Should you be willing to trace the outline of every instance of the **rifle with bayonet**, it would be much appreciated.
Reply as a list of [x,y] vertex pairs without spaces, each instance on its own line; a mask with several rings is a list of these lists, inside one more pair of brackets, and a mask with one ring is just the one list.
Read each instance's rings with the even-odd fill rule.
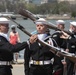
[[[25,9],[20,9],[19,11],[19,15],[20,13],[21,15],[26,17],[32,20],[32,21],[36,21],[36,16],[35,18],[34,14],[29,11]],[[48,22],[45,24],[49,27],[48,28],[55,30],[63,31],[68,34],[71,35],[72,35],[72,33],[68,31],[60,29],[61,28],[55,27],[57,26],[49,22]]]
[[[66,57],[73,62],[76,63],[76,58],[75,54],[69,53],[60,48],[52,46],[45,42],[43,42],[47,39],[45,37],[44,41],[42,41],[38,39],[37,41],[43,45],[43,46],[47,46],[51,49],[49,50],[55,54],[58,54],[64,57]],[[15,23],[16,23],[17,27],[18,28],[23,32],[29,36],[31,36],[33,35],[29,33],[23,26],[19,24],[15,21],[13,20],[9,17],[6,17],[9,19]]]

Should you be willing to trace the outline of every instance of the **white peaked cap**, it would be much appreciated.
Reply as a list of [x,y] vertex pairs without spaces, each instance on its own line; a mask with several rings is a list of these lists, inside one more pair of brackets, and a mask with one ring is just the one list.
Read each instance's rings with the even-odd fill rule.
[[74,21],[69,23],[72,24],[70,25],[76,26],[76,22]]
[[1,24],[8,23],[9,23],[9,20],[8,19],[4,17],[0,17],[0,22]]
[[43,18],[40,18],[36,21],[47,21]]
[[43,18],[39,18],[39,19],[35,21],[36,26],[37,25],[39,24],[46,25],[47,23],[47,21]]
[[58,24],[56,25],[60,24],[64,24],[66,23],[62,20],[59,20],[55,22]]

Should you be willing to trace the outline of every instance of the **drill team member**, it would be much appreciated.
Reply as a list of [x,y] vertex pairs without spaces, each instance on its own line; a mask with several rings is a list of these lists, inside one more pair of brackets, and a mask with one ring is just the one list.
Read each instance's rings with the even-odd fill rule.
[[[51,60],[54,56],[54,55],[50,50],[49,52],[50,48],[46,46],[45,47],[41,45],[41,44],[36,41],[35,43],[31,44],[30,43],[29,50],[30,56],[27,56],[31,58],[30,60],[28,59],[30,58],[26,58],[25,61],[25,64],[26,64],[26,62],[29,62],[27,61],[26,60],[28,60],[30,61],[29,64],[30,62],[30,67],[28,68],[30,68],[28,73],[30,74],[28,75],[52,75],[53,69],[52,61]],[[31,40],[35,37],[36,37],[40,40],[42,40],[49,36],[48,31],[47,33],[48,28],[46,24],[45,26],[46,22],[46,20],[42,18],[38,19],[36,22],[35,20],[36,27],[38,34],[37,35],[33,35],[30,39]],[[50,37],[50,41],[48,41],[53,47],[54,44],[51,38]],[[25,66],[25,69],[26,69],[26,65]],[[25,70],[26,71],[28,70]]]
[[[7,34],[9,30],[9,20],[3,17],[0,17],[0,75],[12,75],[11,69],[12,69],[11,61],[13,60],[13,53],[16,52],[17,52],[27,47],[28,47],[28,43],[27,42],[19,43],[15,45],[10,44],[10,42],[9,42]],[[30,42],[31,43],[34,41]]]
[[[63,58],[59,56],[55,55],[53,65],[53,71],[54,71],[53,75],[63,75],[63,67],[64,69],[63,64],[61,60],[63,59]],[[61,38],[62,34],[61,31],[56,31],[56,32],[52,34],[52,38],[56,41],[57,45],[57,47],[64,48],[66,48],[66,45],[64,43],[64,39]],[[56,23],[57,23],[57,27],[63,30],[64,30],[65,26],[65,22],[62,20],[57,20]]]
[[[71,39],[72,38],[73,38],[72,41],[75,41],[73,39],[75,38],[76,40],[76,22],[72,21],[74,22],[70,22],[70,27],[69,31],[73,33],[74,34],[69,37],[70,40],[70,42],[68,39],[69,44],[68,45],[69,49],[68,52],[73,53],[75,53],[76,51],[76,44],[71,42],[70,43]],[[74,67],[74,62],[73,62],[68,59],[66,60],[67,62],[67,75],[73,75]]]
[[[64,39],[66,39],[68,40],[68,47],[69,49],[65,51],[72,53],[76,54],[75,53],[76,49],[76,22],[72,21],[74,22],[70,22],[70,27],[69,31],[73,34],[71,35],[66,34],[68,33],[63,32],[64,36],[65,34]],[[74,67],[74,62],[69,60],[68,58],[66,59],[67,65],[67,75],[73,75]]]

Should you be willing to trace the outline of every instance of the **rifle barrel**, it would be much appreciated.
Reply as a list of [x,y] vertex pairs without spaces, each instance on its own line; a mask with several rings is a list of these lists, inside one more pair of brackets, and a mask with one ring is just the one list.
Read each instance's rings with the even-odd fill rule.
[[22,31],[29,36],[30,36],[32,35],[28,32],[26,30],[23,26],[18,23],[10,18],[11,17],[5,17],[11,20],[12,22],[16,23],[17,27],[18,28]]
[[[36,21],[36,16],[35,18],[34,14],[29,11],[25,9],[20,9],[19,14],[20,14],[26,17],[31,19],[32,21]],[[46,25],[48,26],[48,28],[55,30],[63,31],[68,34],[71,35],[72,35],[72,33],[68,31],[59,29],[60,28],[56,27],[57,26],[52,23],[48,22]]]

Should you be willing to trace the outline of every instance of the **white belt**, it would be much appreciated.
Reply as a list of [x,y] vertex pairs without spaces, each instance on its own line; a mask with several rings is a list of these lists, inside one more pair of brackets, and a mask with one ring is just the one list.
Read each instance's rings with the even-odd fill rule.
[[39,65],[46,65],[52,63],[52,61],[51,60],[41,61],[30,60],[30,64]]
[[12,64],[11,61],[0,61],[0,65],[11,65]]

